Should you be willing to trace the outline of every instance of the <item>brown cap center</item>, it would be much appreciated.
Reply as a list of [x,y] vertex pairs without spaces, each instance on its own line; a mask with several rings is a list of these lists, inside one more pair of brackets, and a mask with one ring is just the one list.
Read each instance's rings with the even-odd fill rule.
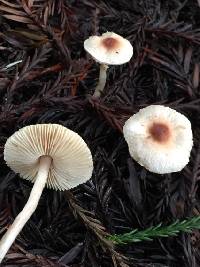
[[108,49],[109,50],[115,49],[118,45],[118,41],[114,38],[110,37],[103,39],[102,43],[104,47]]
[[154,141],[161,143],[163,143],[167,142],[170,137],[170,130],[169,128],[166,124],[162,123],[153,123],[149,128],[149,132]]

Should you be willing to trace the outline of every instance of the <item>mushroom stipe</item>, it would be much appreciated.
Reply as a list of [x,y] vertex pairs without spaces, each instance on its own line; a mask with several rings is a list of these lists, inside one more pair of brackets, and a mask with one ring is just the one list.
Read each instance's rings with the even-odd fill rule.
[[107,32],[103,34],[101,35],[103,36],[92,36],[87,39],[84,43],[84,48],[94,59],[95,60],[100,63],[100,66],[99,81],[95,89],[94,95],[92,96],[98,97],[100,96],[104,89],[106,82],[107,73],[108,65],[119,65],[129,62],[133,54],[133,48],[131,44],[128,40],[117,34],[113,32]]
[[91,152],[82,138],[74,132],[58,124],[39,124],[25,127],[13,134],[6,142],[4,152],[4,157],[7,164],[13,171],[20,174],[21,177],[29,180],[35,183],[25,206],[15,219],[13,223],[4,235],[0,242],[0,264],[12,244],[37,207],[40,197],[45,186],[58,190],[67,190],[87,181],[91,178],[93,169],[93,164]]
[[38,203],[47,180],[48,174],[49,169],[52,161],[52,157],[44,156],[40,158],[40,165],[36,181],[33,187],[28,200],[25,206],[15,219],[13,223],[9,228],[3,237],[0,242],[0,264],[3,259],[12,244],[15,240],[17,236],[20,232],[35,210],[38,205]]

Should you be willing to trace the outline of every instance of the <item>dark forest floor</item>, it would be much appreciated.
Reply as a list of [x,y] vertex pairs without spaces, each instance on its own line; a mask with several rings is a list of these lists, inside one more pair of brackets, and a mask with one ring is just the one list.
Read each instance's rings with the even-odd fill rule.
[[[3,150],[5,142],[15,131],[26,125],[41,123],[59,123],[79,133],[87,143],[92,151],[94,162],[94,172],[91,180],[67,193],[62,193],[45,190],[36,211],[24,228],[9,252],[2,266],[31,266],[109,267],[113,266],[190,267],[200,266],[200,236],[198,231],[188,234],[179,234],[178,237],[157,239],[152,242],[143,242],[113,248],[111,244],[105,239],[106,233],[122,233],[135,228],[143,229],[159,223],[168,224],[178,219],[200,214],[200,191],[198,185],[200,177],[200,59],[200,0],[173,0],[169,1],[153,0],[112,0],[108,1],[86,0],[5,0],[0,0],[0,189],[0,233],[2,234],[24,205],[33,185],[21,179],[8,168],[3,159]],[[169,175],[157,175],[149,172],[132,160],[122,133],[122,128],[125,121],[142,107],[155,103],[167,105],[186,115],[191,120],[194,137],[194,145],[190,162],[183,171]],[[83,43],[90,35],[100,34],[107,31],[113,31],[129,39],[134,48],[134,56],[128,64],[109,67],[108,78],[104,95],[98,100],[91,97],[98,79],[99,67],[84,50]],[[22,62],[10,68],[5,68],[9,64],[22,59]]]

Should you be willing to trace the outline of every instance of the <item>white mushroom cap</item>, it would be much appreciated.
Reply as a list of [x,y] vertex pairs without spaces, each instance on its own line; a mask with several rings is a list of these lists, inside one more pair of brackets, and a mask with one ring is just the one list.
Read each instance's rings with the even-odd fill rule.
[[152,105],[142,109],[137,113],[128,119],[123,127],[123,131],[125,139],[128,144],[130,155],[141,165],[150,171],[155,173],[162,174],[181,171],[186,166],[189,161],[190,154],[193,144],[193,139],[190,121],[185,116],[170,108],[159,105]]
[[39,167],[39,161],[40,157],[46,155],[51,157],[52,161],[49,172],[46,185],[48,188],[52,188],[56,190],[66,190],[75,187],[91,178],[93,169],[93,163],[91,153],[88,147],[82,138],[76,133],[63,126],[56,124],[38,124],[36,125],[26,126],[13,134],[6,142],[4,152],[4,158],[8,166],[15,172],[20,174],[21,177],[30,181],[35,182]]
[[118,65],[123,64],[129,61],[131,58],[133,54],[133,48],[130,42],[126,39],[119,35],[114,33],[115,32],[107,32],[103,34],[101,35],[103,36],[92,36],[88,38],[88,39],[84,41],[84,49],[97,61],[102,64],[114,65]]

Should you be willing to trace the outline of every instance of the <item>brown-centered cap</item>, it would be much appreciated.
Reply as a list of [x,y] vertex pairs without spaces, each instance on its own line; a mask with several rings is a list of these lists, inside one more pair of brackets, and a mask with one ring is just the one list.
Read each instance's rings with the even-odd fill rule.
[[175,172],[182,170],[189,161],[190,154],[193,144],[193,138],[190,121],[182,114],[168,107],[157,105],[152,105],[142,109],[127,120],[123,128],[124,137],[128,145],[131,156],[141,165],[152,172],[160,174]]
[[123,64],[129,61],[130,61],[131,58],[133,54],[133,48],[131,44],[128,40],[117,34],[113,32],[107,32],[103,34],[101,35],[103,36],[92,36],[88,38],[88,39],[84,41],[84,49],[97,61],[102,64],[113,65],[118,65]]
[[14,133],[6,142],[4,152],[4,158],[8,166],[15,172],[20,174],[21,177],[30,181],[35,182],[39,167],[39,161],[41,156],[50,156],[52,160],[49,172],[46,187],[58,190],[66,190],[75,187],[91,178],[93,169],[93,162],[91,153],[87,145],[79,135],[63,126],[56,124],[39,124],[27,126]]

